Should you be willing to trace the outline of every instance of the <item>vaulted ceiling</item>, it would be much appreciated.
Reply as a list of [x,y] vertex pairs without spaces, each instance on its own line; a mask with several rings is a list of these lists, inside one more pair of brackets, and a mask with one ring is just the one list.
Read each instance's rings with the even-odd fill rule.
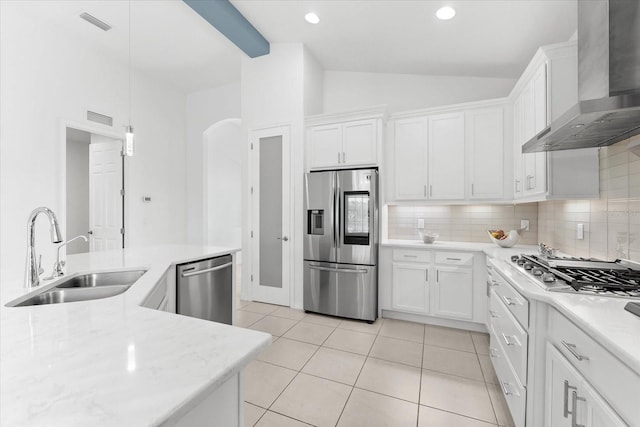
[[[420,0],[232,0],[233,5],[272,43],[285,42],[304,43],[326,70],[356,71],[386,73],[505,77],[515,78],[521,73],[538,46],[568,40],[576,30],[576,0],[454,0],[450,1]],[[68,32],[72,37],[80,37],[116,60],[127,62],[129,6],[131,7],[132,63],[135,68],[189,91],[212,87],[238,80],[243,53],[181,0],[118,1],[114,0],[64,0],[24,1],[2,0],[2,13],[21,10],[58,31]],[[77,17],[81,12],[87,12],[112,25],[112,30],[104,32]],[[458,15],[450,21],[440,21],[435,18],[435,10],[446,3],[455,7]],[[311,25],[302,18],[309,11],[315,11],[321,19],[319,24]]]

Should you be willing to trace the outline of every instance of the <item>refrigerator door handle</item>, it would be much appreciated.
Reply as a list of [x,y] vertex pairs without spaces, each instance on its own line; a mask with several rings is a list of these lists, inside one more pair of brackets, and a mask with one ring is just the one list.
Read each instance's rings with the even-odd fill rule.
[[312,269],[324,271],[334,272],[339,273],[351,273],[362,274],[367,273],[367,269],[353,269],[333,268],[310,265],[309,268]]

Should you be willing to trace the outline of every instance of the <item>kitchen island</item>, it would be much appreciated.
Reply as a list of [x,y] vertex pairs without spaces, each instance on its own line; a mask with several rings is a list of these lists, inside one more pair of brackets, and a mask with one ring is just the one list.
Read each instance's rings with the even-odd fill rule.
[[[263,333],[160,311],[141,306],[179,263],[236,253],[237,249],[229,248],[176,245],[89,253],[68,256],[67,276],[79,273],[143,268],[148,271],[123,294],[99,300],[23,307],[6,307],[8,302],[25,299],[35,291],[3,283],[2,306],[0,310],[1,362],[0,369],[0,424],[10,426],[111,426],[200,425],[206,419],[207,425],[242,425],[242,369],[271,342],[271,336]],[[43,283],[35,292],[57,285],[57,280]]]

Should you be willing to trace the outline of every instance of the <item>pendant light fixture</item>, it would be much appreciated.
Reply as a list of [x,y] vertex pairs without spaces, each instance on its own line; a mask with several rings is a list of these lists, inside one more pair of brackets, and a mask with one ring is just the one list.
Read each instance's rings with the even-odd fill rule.
[[133,127],[131,124],[131,110],[132,112],[131,103],[132,96],[131,89],[131,0],[129,0],[128,5],[129,9],[128,24],[128,75],[129,97],[129,124],[125,128],[125,138],[123,150],[123,154],[129,157],[134,155],[135,137]]

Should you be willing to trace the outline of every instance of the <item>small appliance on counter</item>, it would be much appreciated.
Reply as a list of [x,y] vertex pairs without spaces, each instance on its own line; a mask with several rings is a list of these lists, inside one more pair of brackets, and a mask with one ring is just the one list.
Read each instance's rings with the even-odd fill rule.
[[377,169],[355,169],[351,170],[325,171],[306,173],[304,179],[304,281],[303,306],[306,311],[368,321],[376,321],[378,308],[377,269],[378,239],[378,216],[377,193],[378,173]]

